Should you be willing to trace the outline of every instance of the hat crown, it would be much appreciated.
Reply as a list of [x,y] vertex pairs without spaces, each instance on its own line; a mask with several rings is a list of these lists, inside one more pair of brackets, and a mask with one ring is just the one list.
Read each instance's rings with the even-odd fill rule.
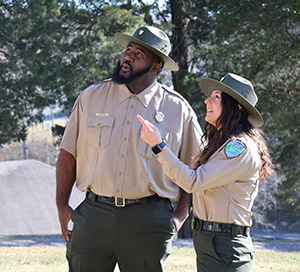
[[115,35],[116,39],[124,46],[126,46],[130,43],[136,43],[141,45],[152,52],[163,60],[164,63],[163,68],[173,71],[178,71],[179,69],[178,65],[173,59],[168,56],[171,50],[171,44],[169,39],[166,33],[159,29],[155,27],[151,26],[142,26],[137,29],[132,36],[127,34],[117,33]]
[[161,30],[155,27],[149,26],[145,26],[138,28],[135,32],[132,37],[133,37],[140,40],[145,43],[148,44],[157,50],[161,52],[166,55],[170,54],[171,46],[170,41],[167,35]]
[[254,89],[252,83],[248,80],[240,76],[231,73],[227,73],[220,81],[220,82],[226,85],[237,93],[245,99],[254,107],[256,104],[258,100],[257,96],[254,91]]

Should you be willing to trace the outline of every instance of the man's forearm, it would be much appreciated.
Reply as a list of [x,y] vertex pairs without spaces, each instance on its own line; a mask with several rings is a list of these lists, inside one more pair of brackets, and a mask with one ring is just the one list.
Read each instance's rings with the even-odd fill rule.
[[57,207],[58,209],[67,205],[69,200],[72,189],[73,186],[76,179],[76,159],[69,153],[63,149],[61,149],[57,163],[56,172],[56,201]]
[[177,230],[179,230],[189,215],[189,207],[188,203],[189,197],[188,193],[182,190],[181,196],[178,202],[177,208],[175,212],[173,214],[173,218],[176,224],[177,228]]
[[188,200],[189,196],[186,192],[182,190],[181,196],[176,210],[175,213],[179,216],[178,219],[183,221],[183,222],[188,218],[189,212]]

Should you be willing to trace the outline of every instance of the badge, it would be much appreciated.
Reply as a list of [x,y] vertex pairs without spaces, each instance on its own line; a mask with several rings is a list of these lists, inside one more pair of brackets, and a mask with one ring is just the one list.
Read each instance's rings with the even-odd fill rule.
[[157,111],[155,117],[156,121],[160,123],[161,122],[164,120],[164,115],[165,117],[164,113],[160,112],[162,111]]
[[246,146],[242,141],[238,140],[232,140],[228,142],[225,148],[225,154],[227,158],[232,158],[236,157],[240,155],[245,151],[247,147]]

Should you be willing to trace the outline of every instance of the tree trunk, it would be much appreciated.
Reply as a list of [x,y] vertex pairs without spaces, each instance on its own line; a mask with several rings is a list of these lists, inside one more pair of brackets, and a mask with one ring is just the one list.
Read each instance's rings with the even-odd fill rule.
[[[172,50],[170,55],[178,65],[180,70],[188,70],[188,64],[187,57],[188,53],[187,44],[187,33],[188,19],[184,17],[185,12],[184,1],[178,0],[169,0],[172,17],[172,23],[174,26],[172,33],[171,44],[172,42]],[[174,89],[183,95],[184,95],[184,90],[182,85],[180,81],[180,71],[172,72],[172,77]]]
[[[184,96],[185,94],[184,89],[181,83],[180,70],[188,70],[188,62],[187,55],[188,57],[187,39],[187,35],[188,19],[184,17],[185,11],[184,1],[180,0],[169,0],[172,17],[172,22],[174,26],[172,33],[171,44],[172,42],[172,51],[170,55],[173,60],[177,63],[179,67],[179,71],[175,72],[172,72],[172,77],[173,85],[175,90],[180,93]],[[192,215],[190,215],[181,228],[178,232],[178,238],[192,238],[191,221]]]

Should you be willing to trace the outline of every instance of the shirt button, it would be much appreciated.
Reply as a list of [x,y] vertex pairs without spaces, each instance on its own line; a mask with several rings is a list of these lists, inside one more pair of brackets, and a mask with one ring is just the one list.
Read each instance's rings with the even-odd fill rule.
[[129,125],[130,123],[130,121],[125,122]]
[[120,175],[122,175],[122,172],[117,173]]
[[122,160],[125,156],[123,153],[121,156]]
[[135,106],[131,105],[130,107],[133,108]]
[[123,140],[126,141],[127,141],[127,137],[124,137]]

